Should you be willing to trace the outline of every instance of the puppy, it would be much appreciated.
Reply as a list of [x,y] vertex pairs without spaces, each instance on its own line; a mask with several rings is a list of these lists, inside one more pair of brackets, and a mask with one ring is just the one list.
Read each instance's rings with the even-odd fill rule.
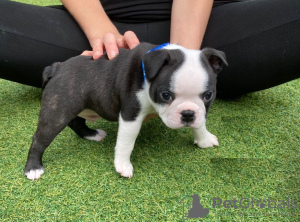
[[217,146],[218,142],[217,137],[207,131],[205,124],[208,111],[216,95],[216,83],[217,75],[222,69],[223,64],[227,64],[224,52],[208,48],[201,50],[188,50],[178,45],[166,44],[157,47],[147,43],[142,43],[132,50],[122,49],[116,59],[109,61],[106,54],[97,60],[87,56],[78,56],[61,63],[55,63],[51,66],[44,69],[43,80],[45,86],[39,118],[38,126],[33,138],[25,168],[25,175],[29,180],[39,179],[44,172],[44,168],[42,164],[42,156],[45,150],[57,135],[67,126],[73,129],[79,136],[90,140],[101,141],[107,134],[102,130],[94,130],[86,127],[85,120],[94,120],[100,117],[110,121],[118,121],[119,124],[114,163],[116,171],[124,177],[133,177],[133,168],[130,160],[130,156],[143,121],[147,115],[154,113],[158,114],[166,126],[173,129],[188,127],[193,128],[194,142],[201,148]]

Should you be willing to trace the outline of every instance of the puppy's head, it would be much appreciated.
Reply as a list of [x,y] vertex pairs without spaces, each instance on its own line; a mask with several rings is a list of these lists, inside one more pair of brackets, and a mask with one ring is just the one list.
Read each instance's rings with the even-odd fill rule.
[[227,64],[225,56],[223,52],[214,49],[206,48],[201,51],[197,50],[189,50],[177,45],[170,45],[165,48],[147,53],[143,58],[144,62],[145,70],[147,81],[146,85],[152,105],[167,126],[174,129],[186,126],[198,128],[204,125],[207,113],[212,103],[216,96],[216,79],[217,75],[222,69],[223,64]]

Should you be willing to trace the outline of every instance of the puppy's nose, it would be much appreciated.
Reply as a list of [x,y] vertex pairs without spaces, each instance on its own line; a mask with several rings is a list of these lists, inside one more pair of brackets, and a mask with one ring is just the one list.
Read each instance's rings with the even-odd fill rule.
[[185,110],[181,112],[181,120],[184,122],[188,122],[186,123],[190,122],[193,122],[195,118],[195,112],[191,110]]

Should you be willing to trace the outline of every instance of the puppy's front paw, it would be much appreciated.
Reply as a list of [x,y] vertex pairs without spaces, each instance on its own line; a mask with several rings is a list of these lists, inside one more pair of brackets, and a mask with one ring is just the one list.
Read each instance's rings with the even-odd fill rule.
[[44,173],[44,169],[43,167],[39,169],[33,169],[29,171],[25,171],[25,176],[30,180],[36,180],[40,178]]
[[196,140],[193,142],[199,146],[197,147],[203,148],[207,148],[215,146],[219,146],[218,140],[216,136],[208,132],[198,141]]
[[127,161],[117,160],[115,160],[115,168],[118,173],[122,176],[124,177],[131,178],[133,175],[133,167],[131,163]]

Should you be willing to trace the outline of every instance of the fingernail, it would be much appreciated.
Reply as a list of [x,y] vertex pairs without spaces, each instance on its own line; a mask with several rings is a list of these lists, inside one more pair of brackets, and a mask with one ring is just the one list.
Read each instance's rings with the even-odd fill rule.
[[116,57],[117,55],[118,54],[114,51],[111,51],[109,55],[110,55],[110,59],[112,59]]
[[93,55],[93,59],[95,60],[101,57],[101,53],[99,52],[95,52]]

